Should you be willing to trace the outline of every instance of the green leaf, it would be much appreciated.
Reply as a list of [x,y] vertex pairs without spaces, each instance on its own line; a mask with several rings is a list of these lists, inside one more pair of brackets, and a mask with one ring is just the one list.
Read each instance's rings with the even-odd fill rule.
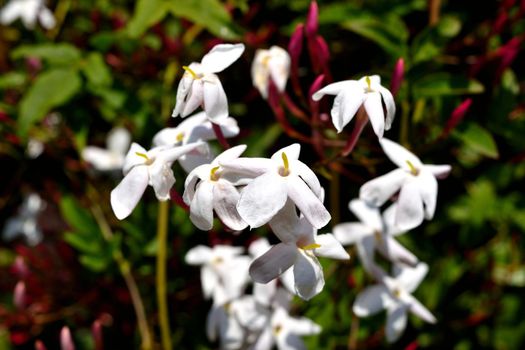
[[72,228],[76,231],[85,235],[92,235],[97,234],[98,236],[99,231],[98,226],[87,210],[81,207],[75,199],[71,196],[64,196],[61,200],[59,206],[61,214],[71,228]]
[[112,84],[112,77],[111,72],[109,68],[106,64],[101,54],[97,52],[93,52],[88,55],[81,68],[89,83],[97,87],[102,86],[108,86]]
[[490,158],[498,158],[499,154],[497,146],[495,141],[492,135],[485,129],[475,123],[469,123],[464,131],[456,133],[457,137],[464,142],[466,146],[480,154]]
[[126,28],[128,35],[133,38],[138,38],[149,28],[163,19],[167,13],[167,2],[163,0],[137,0],[134,13]]
[[450,95],[477,94],[484,92],[484,87],[479,81],[464,77],[441,72],[428,75],[413,83],[413,92],[416,98],[431,97]]
[[63,43],[56,44],[46,43],[47,44],[29,45],[23,45],[16,48],[11,54],[11,56],[14,60],[27,57],[36,57],[44,60],[51,65],[58,65],[62,66],[69,65],[73,65],[80,61],[81,57],[81,51],[72,45]]
[[53,108],[63,105],[77,93],[81,87],[81,80],[77,71],[73,69],[59,69],[57,68],[41,73],[21,100],[20,105],[18,124],[20,135],[25,136],[32,125],[40,120]]
[[108,266],[110,262],[107,258],[106,260],[103,256],[85,255],[81,255],[79,259],[80,263],[82,264],[89,269],[95,272],[101,272],[105,270]]
[[92,238],[93,237],[79,233],[67,232],[64,236],[64,240],[70,245],[79,251],[83,253],[92,254],[96,254],[100,253],[101,249],[100,241]]
[[26,77],[25,74],[18,72],[9,72],[0,76],[0,89],[4,89],[15,88],[20,87],[24,85],[26,81]]

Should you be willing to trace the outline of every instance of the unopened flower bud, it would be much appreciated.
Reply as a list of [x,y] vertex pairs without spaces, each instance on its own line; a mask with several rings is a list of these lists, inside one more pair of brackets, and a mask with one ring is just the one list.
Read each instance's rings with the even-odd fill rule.
[[75,346],[72,337],[70,330],[67,326],[64,326],[61,330],[60,334],[60,338],[61,350],[75,350]]

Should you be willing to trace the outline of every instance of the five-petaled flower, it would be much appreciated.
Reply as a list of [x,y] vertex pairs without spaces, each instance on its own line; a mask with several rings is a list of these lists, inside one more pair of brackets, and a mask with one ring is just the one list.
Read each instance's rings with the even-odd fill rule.
[[371,205],[378,207],[382,205],[392,196],[399,191],[399,197],[396,204],[395,225],[401,230],[409,230],[421,224],[424,218],[428,220],[432,219],[435,211],[438,189],[437,178],[445,178],[451,170],[450,165],[424,165],[419,158],[397,143],[384,138],[379,141],[385,153],[399,168],[366,183],[360,188],[360,198]]
[[125,156],[130,146],[131,136],[128,130],[124,128],[118,127],[110,131],[107,137],[106,143],[107,147],[106,149],[95,146],[88,146],[83,149],[81,154],[83,159],[90,164],[97,170],[103,172],[121,170],[124,164]]
[[264,98],[268,99],[268,92],[271,79],[279,92],[284,92],[290,72],[290,57],[287,51],[277,46],[272,46],[269,50],[261,49],[257,49],[251,68],[251,72],[253,84]]
[[[383,87],[380,83],[380,77],[376,75],[363,77],[359,80],[349,80],[333,83],[326,86],[312,95],[313,100],[318,101],[325,95],[336,95],[331,112],[332,122],[339,133],[348,124],[360,109],[366,113],[378,138],[382,138],[385,130],[389,130],[393,121],[395,114],[395,105],[393,97],[389,90]],[[386,108],[386,119],[383,109],[382,100],[384,101]]]
[[194,111],[200,106],[202,106],[208,118],[213,122],[217,124],[222,124],[228,117],[228,104],[225,92],[219,79],[215,73],[220,72],[229,66],[239,58],[244,51],[244,44],[219,44],[212,48],[210,52],[205,55],[200,63],[193,62],[188,66],[183,67],[185,72],[179,84],[176,97],[176,104],[171,117],[176,117],[179,115],[184,118]]

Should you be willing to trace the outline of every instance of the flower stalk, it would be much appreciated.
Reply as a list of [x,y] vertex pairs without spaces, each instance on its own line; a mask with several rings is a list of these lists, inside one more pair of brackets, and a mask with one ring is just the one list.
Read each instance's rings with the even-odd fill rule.
[[157,228],[157,241],[158,245],[156,267],[156,279],[157,299],[161,337],[162,349],[167,350],[172,349],[172,346],[168,313],[167,292],[167,272],[166,268],[167,262],[167,247],[168,225],[169,201],[159,201]]

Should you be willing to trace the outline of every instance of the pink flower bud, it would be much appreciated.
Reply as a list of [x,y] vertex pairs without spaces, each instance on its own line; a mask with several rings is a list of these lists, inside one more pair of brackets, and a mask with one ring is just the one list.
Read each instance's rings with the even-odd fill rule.
[[75,346],[72,337],[70,330],[67,326],[64,326],[61,330],[60,334],[60,338],[61,350],[75,350]]
[[302,52],[303,44],[304,32],[303,34],[304,28],[304,24],[298,24],[295,30],[290,39],[288,47],[288,51],[290,55],[292,62],[293,66],[295,61],[296,65],[298,61]]
[[390,90],[393,96],[395,96],[399,90],[400,87],[404,77],[404,59],[400,57],[396,63],[392,76]]
[[47,350],[44,344],[41,340],[37,340],[35,343],[35,350]]
[[312,101],[314,100],[310,97],[317,91],[320,90],[323,84],[325,76],[322,74],[318,76],[312,84],[309,90],[309,100],[313,102],[319,103],[319,101]]
[[447,122],[445,127],[440,137],[447,137],[452,130],[460,123],[469,109],[472,103],[472,99],[468,98],[468,99],[462,102],[459,106],[455,108]]
[[13,298],[13,303],[17,309],[21,310],[25,308],[26,298],[26,287],[24,282],[23,281],[19,281],[16,285],[14,289]]
[[29,274],[30,273],[28,268],[23,257],[19,255],[19,256],[16,257],[14,262],[12,266],[12,271],[16,276],[19,279],[25,279]]
[[305,32],[306,30],[306,36],[314,38],[317,34],[318,30],[318,6],[316,1],[312,1],[310,5],[309,10],[306,21]]
[[91,328],[92,334],[94,341],[94,346],[95,350],[103,350],[103,341],[102,326],[100,321],[96,319],[93,323]]

